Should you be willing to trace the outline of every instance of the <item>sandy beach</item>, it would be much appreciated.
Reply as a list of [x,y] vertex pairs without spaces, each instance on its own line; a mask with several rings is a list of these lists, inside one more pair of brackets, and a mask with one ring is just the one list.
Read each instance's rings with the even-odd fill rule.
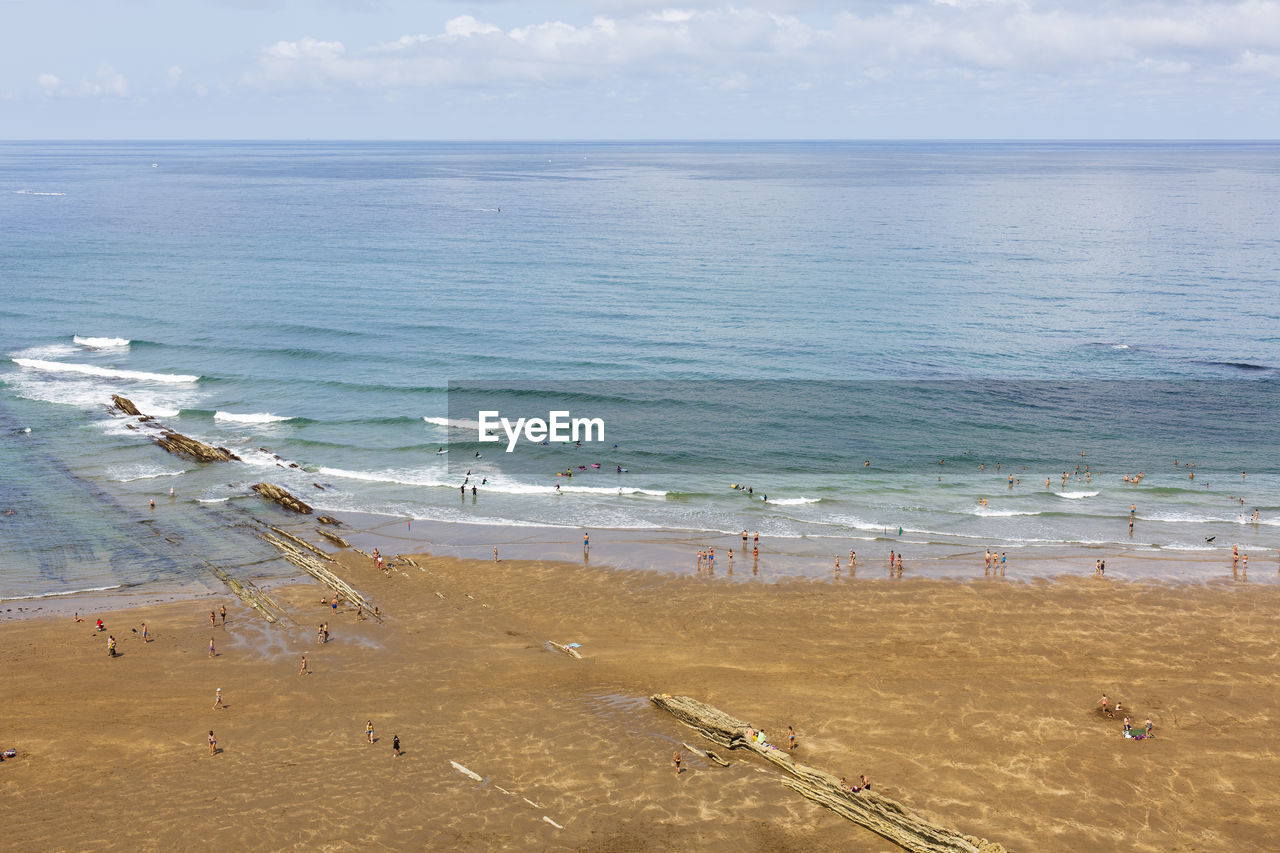
[[[1088,578],[1030,582],[863,577],[742,584],[719,577],[666,575],[560,562],[467,560],[421,555],[384,577],[367,558],[344,552],[338,573],[382,608],[384,622],[320,605],[329,590],[307,581],[273,590],[292,620],[272,626],[230,595],[94,611],[80,624],[61,614],[0,621],[1,745],[19,753],[0,764],[4,844],[14,849],[134,849],[747,850],[893,850],[894,845],[783,788],[780,771],[741,751],[721,752],[731,766],[720,768],[680,747],[698,736],[647,702],[654,693],[687,694],[754,724],[780,743],[794,725],[799,761],[853,779],[865,772],[876,789],[940,824],[1020,850],[1263,850],[1275,847],[1280,761],[1274,744],[1280,592],[1274,584],[1157,585]],[[1138,728],[1150,717],[1156,737],[1135,742],[1095,709],[1103,693],[1122,702]],[[580,643],[581,661],[549,648],[548,641]],[[208,613],[226,604],[227,624],[210,629]],[[317,625],[328,621],[330,642],[317,644]],[[118,640],[119,657],[107,655],[107,632]],[[671,756],[681,750],[685,772],[675,774]],[[210,728],[220,752],[209,755]]]

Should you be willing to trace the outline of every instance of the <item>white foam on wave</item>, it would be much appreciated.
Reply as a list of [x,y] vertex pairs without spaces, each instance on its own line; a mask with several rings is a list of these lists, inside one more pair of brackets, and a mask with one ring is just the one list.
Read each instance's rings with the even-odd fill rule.
[[108,591],[120,589],[124,588],[125,584],[115,584],[117,585],[76,589],[49,593],[44,593],[21,596],[13,596],[0,598],[0,601],[15,601],[34,600],[66,596],[86,593]]
[[59,343],[54,344],[35,346],[22,349],[9,354],[12,359],[24,358],[35,359],[55,359],[79,353],[79,349],[71,344]]
[[1111,348],[1117,350],[1126,350],[1131,349],[1130,345],[1124,344],[1113,344]]
[[788,498],[776,499],[769,502],[774,505],[783,506],[792,506],[819,503],[821,499],[802,497],[796,498]]
[[[88,411],[101,410],[110,403],[110,391],[105,389],[101,380],[72,374],[53,374],[41,371],[20,370],[0,376],[0,382],[11,388],[15,396],[50,403],[73,406]],[[162,417],[177,417],[179,409],[195,406],[201,397],[195,386],[167,385],[162,392],[156,386],[142,392],[135,388],[119,389],[131,399],[144,414]],[[115,423],[123,423],[122,419],[115,419]]]
[[[882,532],[888,529],[888,525],[874,523],[852,516],[839,515],[829,517],[825,522],[840,526],[868,532]],[[895,529],[898,525],[892,525]]]
[[35,196],[53,196],[55,197],[66,196],[66,192],[42,191],[35,191],[23,189],[13,191],[15,194],[19,194]]
[[[293,467],[295,463],[290,460],[278,456],[270,451],[251,446],[246,446],[247,438],[236,445],[228,445],[244,463],[256,467],[282,468],[295,471],[302,469]],[[192,435],[207,443],[216,443]]]
[[1096,496],[1101,493],[1097,491],[1082,492],[1080,491],[1065,491],[1063,492],[1053,493],[1058,497],[1065,499],[1074,500]]
[[200,376],[181,374],[166,374],[108,368],[92,365],[68,362],[59,362],[25,358],[12,358],[13,362],[25,368],[47,372],[67,373],[113,379],[121,379],[172,384],[189,384],[198,382]]
[[1236,521],[1236,518],[1224,516],[1196,515],[1187,513],[1167,512],[1157,512],[1148,514],[1144,513],[1138,516],[1139,520],[1172,523],[1196,524],[1201,523],[1227,523]]
[[240,414],[227,412],[219,410],[214,413],[214,420],[245,424],[261,424],[281,422],[291,420],[289,416],[281,416],[268,413],[248,413]]
[[128,347],[131,343],[130,339],[114,337],[92,337],[73,335],[73,341],[76,345],[87,348],[94,349],[119,348]]
[[[378,482],[401,485],[458,489],[462,482],[455,476],[447,479],[439,470],[390,469],[379,471],[357,471],[337,468],[319,467],[316,473],[328,476],[368,482]],[[481,484],[486,475],[471,475],[467,486],[474,485],[479,490],[493,493],[517,495],[554,495],[557,491],[554,484],[542,485],[498,478],[491,479],[488,483]],[[625,486],[617,487],[585,486],[562,482],[560,486],[560,493],[611,496],[667,497],[667,491]]]
[[1010,510],[994,509],[987,507],[979,506],[970,510],[970,514],[982,517],[1000,517],[1031,516],[1040,515],[1039,511],[1025,510]]
[[[666,497],[669,493],[664,490],[624,486],[594,486],[576,485],[566,478],[562,479],[558,484],[562,493],[609,496],[629,496]],[[531,484],[518,481],[496,478],[480,488],[504,494],[556,494],[556,484]]]
[[369,482],[381,482],[402,485],[457,488],[458,483],[446,481],[435,473],[427,471],[404,469],[391,469],[369,472],[327,467],[319,467],[316,473],[326,476]]
[[461,430],[478,431],[480,427],[479,422],[470,420],[460,419],[452,419],[440,417],[432,417],[424,416],[423,419],[427,424],[442,427]]
[[104,473],[108,479],[118,482],[128,482],[180,475],[185,472],[181,470],[173,470],[144,464],[115,466],[109,469]]

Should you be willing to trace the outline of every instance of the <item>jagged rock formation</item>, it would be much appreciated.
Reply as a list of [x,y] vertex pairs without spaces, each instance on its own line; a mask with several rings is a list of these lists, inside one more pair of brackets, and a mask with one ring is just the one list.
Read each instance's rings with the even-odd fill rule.
[[318,523],[336,526],[341,526],[341,522],[327,515],[322,515],[317,518]]
[[277,503],[289,510],[302,514],[312,514],[312,507],[276,485],[267,483],[254,484],[251,488],[261,496]]
[[878,834],[912,853],[1007,853],[1003,845],[941,827],[911,812],[898,802],[868,789],[855,793],[842,786],[838,778],[825,772],[797,763],[786,750],[754,742],[747,737],[748,724],[736,719],[713,707],[687,697],[664,695],[650,696],[652,702],[710,740],[730,749],[747,749],[779,767],[792,777],[782,783],[817,803]]
[[[162,431],[162,435],[155,439],[157,444],[171,453],[188,457],[200,462],[242,461],[240,457],[223,447],[214,447],[156,424]],[[143,415],[131,400],[119,395],[112,395],[113,407],[124,414],[138,417],[140,423],[151,424],[155,419],[151,416]],[[134,429],[138,428],[133,424],[127,424],[127,428]]]
[[131,400],[122,396],[113,394],[112,399],[114,407],[126,415],[137,416],[141,416],[140,412],[132,402]]
[[157,444],[171,453],[188,457],[201,462],[212,462],[241,461],[240,457],[225,448],[212,446],[170,430],[165,430],[161,436],[155,439]]

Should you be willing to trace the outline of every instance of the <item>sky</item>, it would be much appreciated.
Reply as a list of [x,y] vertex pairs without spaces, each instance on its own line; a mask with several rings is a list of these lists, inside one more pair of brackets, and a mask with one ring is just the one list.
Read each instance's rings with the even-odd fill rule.
[[0,0],[0,139],[789,139],[1274,139],[1280,136],[1280,0],[1109,2],[1105,0],[905,0],[678,2],[552,0],[448,2],[396,0]]

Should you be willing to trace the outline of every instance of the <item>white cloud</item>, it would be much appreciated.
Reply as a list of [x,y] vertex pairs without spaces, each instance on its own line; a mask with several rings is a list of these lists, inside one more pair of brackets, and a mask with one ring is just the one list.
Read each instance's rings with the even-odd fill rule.
[[244,79],[264,89],[334,88],[351,87],[389,90],[450,86],[500,93],[527,87],[632,81],[673,86],[728,86],[736,89],[836,85],[854,78],[869,86],[882,79],[978,79],[986,86],[1017,85],[1021,74],[1052,74],[1061,85],[1084,84],[1112,74],[1195,75],[1196,71],[1273,78],[1274,57],[1280,54],[1280,0],[1074,4],[1012,0],[926,0],[922,2],[868,3],[829,15],[799,3],[786,14],[759,8],[694,3],[676,8],[630,8],[618,17],[598,16],[588,22],[536,21],[505,28],[466,14],[447,21],[438,33],[404,35],[391,41],[355,49],[307,36],[266,46]]
[[94,77],[82,77],[76,85],[65,84],[58,76],[48,73],[39,74],[36,81],[45,96],[53,98],[127,98],[130,94],[129,84],[126,78],[112,66],[104,63],[100,65]]

